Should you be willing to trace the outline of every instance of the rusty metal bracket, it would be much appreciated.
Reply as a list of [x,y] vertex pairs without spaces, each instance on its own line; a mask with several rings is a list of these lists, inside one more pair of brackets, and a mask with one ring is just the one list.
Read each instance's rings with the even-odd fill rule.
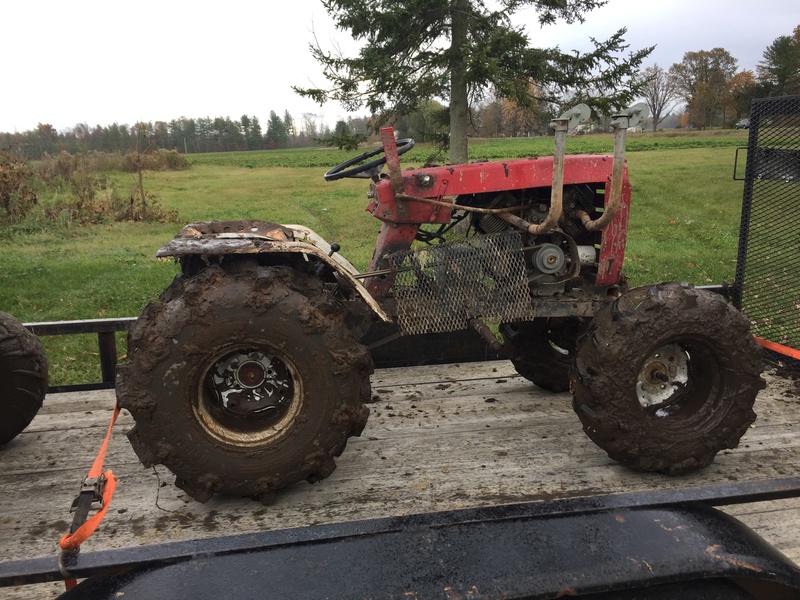
[[135,316],[126,318],[100,319],[29,323],[23,324],[27,329],[38,336],[70,335],[77,334],[96,334],[98,338],[99,355],[102,380],[98,383],[49,386],[48,393],[53,393],[77,391],[85,391],[114,388],[117,357],[116,332],[127,332],[135,321]]

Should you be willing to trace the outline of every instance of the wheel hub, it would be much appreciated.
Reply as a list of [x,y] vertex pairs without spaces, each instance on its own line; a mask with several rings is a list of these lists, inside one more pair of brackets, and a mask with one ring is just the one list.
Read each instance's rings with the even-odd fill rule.
[[267,372],[262,363],[258,361],[250,360],[240,365],[235,374],[236,380],[242,387],[252,389],[261,386],[264,382],[267,376]]
[[[688,381],[688,354],[677,344],[670,344],[661,347],[645,360],[637,379],[636,391],[639,402],[645,408],[658,405],[665,405]],[[667,416],[667,412],[660,408],[656,413],[659,416]]]
[[218,404],[226,413],[242,417],[265,416],[278,416],[290,402],[293,394],[291,377],[287,368],[279,358],[257,350],[235,351],[226,356],[213,365],[207,376],[209,385]]

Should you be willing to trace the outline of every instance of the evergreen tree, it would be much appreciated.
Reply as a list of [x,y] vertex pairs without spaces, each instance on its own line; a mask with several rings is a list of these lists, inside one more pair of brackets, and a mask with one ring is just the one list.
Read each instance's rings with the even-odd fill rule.
[[290,139],[294,142],[296,135],[296,130],[293,119],[288,110],[285,110],[283,120],[284,130],[287,136],[287,140]]
[[776,96],[800,94],[800,26],[795,28],[793,37],[781,36],[774,40],[763,53],[763,61],[758,64],[758,77],[769,95]]
[[540,25],[553,24],[558,18],[570,23],[583,21],[587,12],[605,4],[605,0],[500,0],[490,5],[480,0],[322,0],[337,27],[348,32],[363,45],[356,57],[347,57],[327,51],[315,43],[310,48],[331,84],[329,89],[293,88],[299,93],[322,103],[328,100],[338,100],[351,112],[364,105],[385,122],[393,116],[411,114],[427,99],[444,99],[449,102],[450,160],[454,163],[467,161],[468,101],[487,87],[492,87],[497,96],[510,99],[521,105],[531,104],[535,99],[530,93],[532,82],[537,90],[550,89],[557,94],[573,91],[607,90],[607,102],[616,105],[626,104],[634,98],[633,76],[652,48],[630,53],[626,58],[618,56],[629,47],[624,42],[624,27],[605,42],[593,41],[595,48],[589,53],[561,52],[558,48],[540,49],[532,47],[524,30],[512,24],[510,16],[522,8],[534,8]]
[[250,127],[247,136],[247,141],[249,149],[263,149],[263,144],[262,129],[258,117],[253,116],[250,121]]
[[330,147],[336,147],[341,150],[345,150],[352,151],[357,149],[360,144],[366,141],[367,136],[360,133],[353,133],[349,124],[345,120],[341,119],[336,122],[333,133],[322,139],[317,139],[318,143],[323,143]]
[[239,119],[241,130],[241,134],[243,135],[245,143],[245,149],[252,149],[250,145],[250,139],[249,135],[251,124],[249,116],[245,114]]
[[279,117],[275,111],[270,111],[270,115],[265,136],[268,149],[287,148],[288,137],[285,126],[284,121]]

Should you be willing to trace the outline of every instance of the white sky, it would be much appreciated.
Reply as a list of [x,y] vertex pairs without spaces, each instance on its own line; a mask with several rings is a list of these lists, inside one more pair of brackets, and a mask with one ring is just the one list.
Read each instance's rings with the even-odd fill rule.
[[[323,45],[355,48],[347,33],[335,31],[319,0],[292,0],[286,3],[233,0],[209,4],[179,0],[98,1],[24,0],[4,2],[0,11],[0,56],[4,57],[0,80],[0,132],[33,130],[40,121],[62,130],[84,121],[91,126],[174,119],[180,117],[257,116],[265,127],[271,109],[282,115],[287,109],[298,122],[305,112],[316,113],[329,125],[346,114],[338,105],[320,106],[293,93],[290,85],[323,87],[326,83],[307,48],[315,30]],[[538,27],[533,10],[516,14],[516,22],[525,24],[533,44],[541,47],[557,45],[563,50],[590,50],[589,36],[604,40],[622,26],[627,26],[631,49],[658,44],[645,67],[655,62],[666,68],[682,59],[684,52],[723,47],[739,60],[739,69],[755,69],[766,47],[779,35],[789,35],[800,22],[800,0],[610,0],[607,6],[589,14],[585,25]]]

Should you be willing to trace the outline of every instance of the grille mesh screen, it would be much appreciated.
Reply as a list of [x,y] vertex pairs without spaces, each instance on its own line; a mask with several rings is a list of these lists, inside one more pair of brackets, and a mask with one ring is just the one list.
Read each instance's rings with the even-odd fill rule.
[[500,234],[484,235],[415,250],[395,253],[389,257],[390,263],[397,273],[393,289],[397,304],[399,326],[404,333],[411,334],[455,331],[467,328],[469,319],[477,317],[490,322],[510,322],[534,318],[527,280],[521,238],[515,231]]

